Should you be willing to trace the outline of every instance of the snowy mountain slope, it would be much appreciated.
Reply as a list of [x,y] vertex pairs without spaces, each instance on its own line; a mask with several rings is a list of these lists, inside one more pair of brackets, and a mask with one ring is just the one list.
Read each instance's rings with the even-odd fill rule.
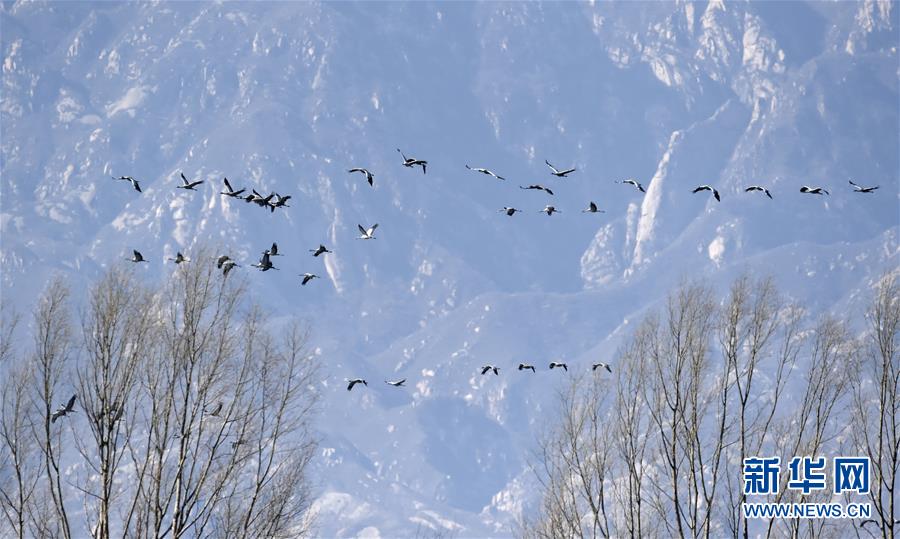
[[[722,286],[741,271],[771,272],[790,295],[823,308],[845,308],[859,301],[871,279],[897,265],[898,195],[898,11],[889,1],[849,4],[679,2],[628,4],[172,4],[7,3],[1,9],[3,72],[0,184],[0,262],[3,300],[25,310],[54,271],[87,282],[138,248],[152,261],[140,270],[150,279],[166,278],[165,258],[210,241],[248,264],[275,240],[284,253],[281,272],[245,273],[257,297],[277,315],[312,318],[320,358],[328,368],[322,421],[321,489],[322,535],[410,535],[420,522],[459,529],[461,536],[508,535],[529,487],[525,464],[544,415],[552,408],[555,371],[532,376],[512,371],[521,359],[542,365],[558,357],[583,367],[593,358],[609,359],[634,322],[687,275]],[[291,208],[274,213],[218,195],[223,175],[236,186],[292,194]],[[402,167],[396,149],[429,160],[428,174]],[[207,181],[196,194],[175,190],[180,172]],[[579,169],[566,180],[550,177],[543,160]],[[356,225],[378,222],[377,241],[357,242]],[[875,196],[851,193],[848,179],[882,186]],[[374,190],[346,169],[364,165],[376,173]],[[344,377],[367,376],[369,391],[345,392]],[[701,182],[718,186],[723,202],[689,191]],[[833,195],[821,198],[798,193],[801,184],[824,185]],[[463,165],[485,166],[508,178],[504,183],[469,171]],[[124,174],[141,179],[142,195],[108,176]],[[503,365],[502,377],[480,377],[476,368],[491,362]],[[776,199],[742,192],[749,182],[767,185]],[[300,288],[296,273],[315,272],[328,278]],[[630,177],[645,183],[647,195],[613,181]],[[405,392],[380,383],[393,376],[410,378]],[[321,242],[336,252],[316,260],[307,251]],[[516,188],[534,182],[553,188],[556,196]],[[598,202],[606,214],[580,214],[589,199]],[[563,210],[550,218],[536,212],[549,202]],[[506,204],[525,211],[510,218],[496,211]]]

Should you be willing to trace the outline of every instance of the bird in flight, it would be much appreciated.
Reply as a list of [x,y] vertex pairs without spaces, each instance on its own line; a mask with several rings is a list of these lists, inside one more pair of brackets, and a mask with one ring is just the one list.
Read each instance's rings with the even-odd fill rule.
[[404,387],[404,383],[406,382],[406,378],[398,380],[392,381],[387,381],[386,379],[385,383],[391,385],[395,387]]
[[499,180],[505,180],[505,177],[500,176],[489,170],[484,168],[477,168],[471,167],[466,163],[465,167],[470,170],[494,177]]
[[603,368],[607,371],[611,373],[611,368],[608,364],[601,362],[592,365],[592,370],[595,371],[599,368]]
[[137,250],[133,250],[133,257],[129,259],[125,259],[136,263],[144,262],[148,262],[149,261],[145,260],[141,253]]
[[197,180],[192,182],[188,181],[183,172],[180,174],[182,181],[182,185],[176,186],[177,188],[181,188],[187,190],[196,190],[195,187],[205,182],[202,180]]
[[138,192],[142,192],[138,180],[137,180],[130,176],[121,176],[117,178],[110,176],[116,180],[120,180],[129,181],[134,189]]
[[865,187],[861,186],[857,184],[850,180],[849,183],[854,188],[854,192],[861,193],[872,193],[881,186]]
[[366,380],[359,378],[355,378],[357,379],[348,380],[349,384],[348,383],[347,390],[350,391],[357,384],[361,383],[366,386],[367,386],[367,384]]
[[273,269],[278,270],[279,268],[274,267],[270,259],[270,253],[267,251],[265,251],[262,256],[260,260],[257,264],[250,265],[259,269],[264,272]]
[[212,416],[218,417],[223,407],[223,403],[222,401],[218,401],[214,408],[210,410],[208,410],[204,409],[205,412]]
[[[365,168],[352,168],[347,171],[350,173],[359,172],[364,174],[369,185],[374,187],[374,175],[370,171]],[[423,167],[424,170],[424,164]]]
[[74,405],[77,395],[73,394],[71,398],[64,404],[63,404],[56,410],[52,413],[51,418],[51,423],[55,423],[58,418],[63,417],[68,414],[74,412]]
[[332,253],[332,251],[327,249],[324,245],[320,244],[317,249],[311,249],[308,251],[314,254],[311,256],[317,257],[325,253]]
[[379,225],[377,223],[366,229],[362,227],[363,226],[358,224],[358,228],[361,234],[357,239],[361,239],[366,240],[375,239],[374,232]]
[[312,280],[312,279],[319,278],[319,276],[311,273],[305,273],[299,276],[303,277],[301,284],[305,286],[308,282]]
[[712,192],[714,197],[717,201],[721,201],[718,191],[712,187],[708,185],[704,184],[697,187],[691,193],[696,193],[704,190]]
[[[632,185],[637,188],[640,192],[645,193],[646,193],[645,189],[644,188],[641,183],[640,183],[636,180],[632,179],[628,179],[621,182],[621,183],[626,184]],[[620,183],[620,182],[617,181],[616,183]]]
[[265,250],[264,253],[265,253],[271,256],[281,256],[278,251],[278,247],[276,242],[273,242],[273,243],[270,249]]
[[821,195],[831,195],[828,191],[823,188],[819,187],[812,188],[807,186],[803,186],[800,188],[800,192],[803,193]]
[[426,172],[427,161],[418,159],[408,158],[404,155],[402,151],[398,148],[397,150],[401,155],[404,161],[403,166],[410,168],[416,166],[422,166],[423,174],[427,173]]
[[512,207],[503,207],[502,209],[497,211],[502,213],[506,213],[507,216],[512,216],[517,212],[522,211]]
[[577,170],[575,167],[560,171],[557,169],[545,159],[545,163],[551,170],[551,174],[558,177],[563,178],[567,177],[567,175]]
[[529,190],[539,190],[544,191],[551,195],[553,195],[553,193],[550,189],[538,184],[532,184],[534,185],[524,186],[520,186],[519,185],[520,189]]
[[533,365],[521,363],[518,366],[518,370],[522,371],[523,370],[529,370],[529,369],[534,373],[536,372],[535,368]]
[[556,206],[548,205],[543,209],[539,212],[546,213],[548,216],[552,216],[553,213],[559,213],[561,212],[554,207]]
[[177,253],[175,258],[168,258],[168,260],[173,261],[177,264],[188,261],[189,260],[184,257],[180,251]]
[[267,203],[272,213],[276,208],[283,207],[291,207],[287,205],[287,201],[293,197],[290,195],[283,196],[276,193],[274,193],[275,202]]
[[233,267],[240,267],[235,261],[229,259],[222,263],[221,269],[223,270],[223,276],[227,276]]
[[590,201],[588,206],[586,209],[582,210],[582,213],[605,213],[605,211],[603,210],[599,210],[597,204],[592,201]]
[[235,191],[230,184],[226,176],[223,180],[226,190],[220,193],[220,194],[235,198],[241,198],[240,196],[245,190],[245,188]]
[[745,189],[745,192],[759,191],[764,193],[767,197],[771,199],[773,198],[771,194],[767,188],[761,186],[755,185],[751,185]]
[[483,375],[492,370],[495,375],[499,375],[499,367],[498,367],[491,365],[486,365],[482,367],[481,374]]
[[552,362],[548,365],[551,370],[555,368],[560,367],[567,371],[567,365],[566,363],[558,362]]

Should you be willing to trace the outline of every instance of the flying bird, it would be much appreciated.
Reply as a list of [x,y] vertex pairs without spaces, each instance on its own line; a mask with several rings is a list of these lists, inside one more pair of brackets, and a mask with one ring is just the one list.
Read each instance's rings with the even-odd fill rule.
[[861,193],[872,193],[881,186],[865,187],[861,186],[857,184],[850,180],[849,183],[854,188],[854,192]]
[[317,257],[325,253],[332,253],[332,251],[327,249],[324,245],[320,244],[317,249],[311,249],[308,251],[314,254],[311,256]]
[[[350,173],[359,172],[365,174],[366,180],[370,186],[374,187],[374,175],[370,171],[365,168],[352,168],[347,171]],[[423,167],[424,169],[424,164]]]
[[615,183],[620,183],[632,185],[637,188],[640,192],[645,193],[647,193],[646,192],[644,188],[641,183],[640,183],[636,180],[632,179],[628,179],[621,182],[616,181],[618,182]]
[[245,188],[235,191],[230,184],[226,176],[223,180],[225,185],[226,191],[221,192],[220,194],[236,198],[241,198],[240,196],[245,190]]
[[534,373],[536,372],[535,368],[533,365],[521,363],[518,366],[518,370],[526,370],[530,369]]
[[565,178],[569,174],[577,170],[575,167],[560,171],[557,169],[545,159],[545,163],[551,170],[551,174],[561,178]]
[[379,225],[376,223],[369,228],[365,229],[360,225],[357,226],[361,234],[357,239],[361,239],[365,240],[376,239],[374,236],[374,232]]
[[183,172],[180,174],[182,181],[182,185],[176,186],[177,188],[181,188],[187,190],[196,190],[195,187],[205,182],[202,180],[193,181],[193,182],[188,181]]
[[265,251],[262,256],[260,260],[257,264],[253,264],[250,266],[258,268],[263,272],[273,269],[277,270],[280,269],[275,267],[270,260],[270,255],[268,251]]
[[426,172],[427,161],[418,159],[408,158],[404,155],[402,151],[398,148],[397,150],[401,155],[404,161],[403,166],[407,167],[422,166],[423,174],[427,173]]
[[221,270],[223,266],[226,262],[231,260],[229,255],[222,255],[217,258],[217,268]]
[[116,180],[120,180],[129,181],[134,189],[138,192],[142,192],[140,186],[139,181],[130,176],[121,176],[117,178],[110,176]]
[[404,387],[404,384],[406,381],[405,377],[404,379],[393,381],[386,381],[384,382],[395,387]]
[[708,185],[704,184],[697,187],[691,193],[695,193],[706,190],[712,192],[714,197],[717,201],[721,201],[718,191],[712,187]]
[[477,168],[471,167],[466,163],[465,167],[470,170],[494,177],[499,180],[505,180],[505,177],[500,176],[489,170],[484,168]]
[[517,212],[522,211],[512,207],[503,207],[502,209],[497,211],[502,213],[506,213],[507,216],[512,216]]
[[546,192],[551,195],[553,195],[553,193],[550,189],[538,184],[532,184],[534,185],[524,186],[520,186],[519,185],[520,189],[529,190],[541,190]]
[[74,412],[74,405],[77,395],[73,394],[71,398],[64,404],[60,405],[60,407],[52,413],[51,418],[51,423],[55,423],[58,418],[63,417],[68,414]]
[[499,375],[499,367],[498,367],[491,365],[486,365],[482,367],[481,374],[483,375],[490,371],[493,371],[495,375]]
[[276,208],[283,207],[291,207],[287,205],[288,200],[293,197],[290,195],[283,196],[275,192],[274,194],[275,201],[268,204],[271,212],[274,212]]
[[177,264],[188,261],[188,259],[184,258],[181,252],[177,252],[176,257],[174,258],[169,258],[167,259],[173,261]]
[[605,211],[603,210],[599,210],[597,204],[592,201],[590,201],[588,206],[586,209],[582,210],[582,213],[605,213]]
[[821,195],[831,195],[828,191],[823,188],[819,187],[812,188],[807,186],[803,186],[800,188],[800,192],[803,193]]
[[204,409],[205,412],[212,416],[218,417],[223,407],[223,403],[222,401],[218,401],[216,405],[213,409],[208,411]]
[[611,373],[612,373],[611,368],[608,364],[601,362],[592,365],[592,369],[594,372],[598,368],[603,368],[607,371]]
[[264,253],[266,253],[270,255],[271,256],[281,256],[278,252],[278,247],[276,242],[273,242],[273,243],[270,249],[265,250]]
[[311,273],[305,273],[301,275],[303,278],[301,284],[305,286],[308,282],[315,278],[319,278],[319,276]]
[[761,186],[755,185],[751,185],[745,189],[745,192],[759,191],[764,193],[768,198],[773,199],[772,195],[771,194],[767,188]]
[[551,370],[557,367],[560,367],[567,371],[567,365],[566,363],[558,362],[552,362],[548,365]]
[[135,250],[133,250],[133,257],[129,259],[125,259],[136,263],[144,262],[147,262],[139,251]]
[[229,259],[223,263],[222,268],[223,272],[223,276],[227,276],[227,275],[231,270],[234,267],[239,267],[239,265],[235,262],[234,261]]
[[349,384],[347,387],[347,390],[350,391],[356,384],[361,383],[366,386],[367,386],[367,384],[366,380],[359,378],[356,379],[348,380]]
[[554,207],[556,206],[548,205],[542,210],[540,210],[540,212],[545,213],[549,216],[552,216],[553,213],[559,213],[561,212]]

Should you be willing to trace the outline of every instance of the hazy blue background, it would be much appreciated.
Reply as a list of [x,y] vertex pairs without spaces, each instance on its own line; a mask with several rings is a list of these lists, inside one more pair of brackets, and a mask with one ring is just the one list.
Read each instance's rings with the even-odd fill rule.
[[[138,269],[149,280],[166,278],[165,258],[211,241],[247,264],[274,240],[285,254],[276,273],[241,271],[276,318],[294,315],[312,319],[316,351],[325,369],[321,454],[317,461],[323,536],[404,535],[420,526],[453,529],[459,536],[510,535],[523,507],[534,501],[527,459],[564,376],[556,372],[514,373],[516,363],[564,358],[575,370],[611,357],[635,320],[684,278],[696,277],[721,285],[743,271],[772,274],[789,294],[820,309],[856,314],[873,279],[898,265],[898,5],[869,1],[854,3],[422,3],[3,3],[0,12],[3,63],[0,255],[2,301],[27,312],[49,276],[59,271],[84,284],[138,248],[152,262]],[[224,174],[237,186],[292,194],[291,208],[273,213],[218,195]],[[429,161],[428,175],[401,166],[396,148]],[[175,190],[180,172],[208,180],[196,194]],[[356,224],[380,223],[376,241],[357,242]],[[543,160],[579,169],[566,180],[550,176]],[[505,183],[465,170],[464,164],[487,167],[509,179]],[[717,186],[723,202],[689,191],[702,182]],[[125,174],[142,180],[143,195],[108,177]],[[371,386],[347,394],[344,377],[368,377]],[[346,168],[367,166],[375,175],[375,190]],[[503,366],[501,377],[480,377],[476,370],[486,362]],[[742,192],[752,182],[769,186],[775,199]],[[847,182],[882,186],[874,195],[854,194]],[[800,195],[803,184],[824,186],[831,197]],[[301,288],[296,274],[307,270],[326,277]],[[322,261],[306,252],[322,242],[335,250]],[[407,376],[410,388],[396,391],[380,381]],[[551,187],[556,196],[516,188],[533,182]],[[613,182],[630,177],[643,182],[647,193]],[[510,219],[496,211],[507,204],[524,210]],[[550,202],[563,212],[550,218],[537,212]],[[581,214],[590,199],[607,213]]]

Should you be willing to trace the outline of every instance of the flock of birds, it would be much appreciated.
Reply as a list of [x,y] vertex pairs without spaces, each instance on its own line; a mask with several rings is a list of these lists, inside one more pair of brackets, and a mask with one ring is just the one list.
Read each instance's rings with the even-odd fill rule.
[[[224,190],[219,193],[224,196],[254,204],[271,212],[279,208],[287,208],[292,195],[282,195],[274,191],[265,197],[252,188],[246,195],[247,188],[234,189],[226,176],[223,180]],[[281,256],[275,242],[263,251],[258,262],[249,265],[261,271],[279,270],[272,262],[272,257]],[[77,395],[73,395],[67,402],[62,404],[51,414],[51,423],[73,412]],[[236,267],[241,266],[227,254],[216,258],[217,267],[225,277]],[[403,160],[402,165],[407,168],[420,167],[424,175],[427,171],[428,161],[407,156],[398,148],[398,152]],[[375,232],[379,225],[375,223],[368,227],[358,224],[358,240],[376,240]],[[559,169],[546,160],[544,161],[553,177],[564,178],[578,170],[574,167]],[[190,180],[181,172],[181,184],[175,187],[187,191],[195,191],[205,180]],[[370,187],[374,187],[375,176],[368,168],[355,167],[348,170],[350,174],[361,173]],[[465,164],[466,169],[503,181],[507,179],[486,168],[475,167]],[[721,201],[720,193],[712,185],[704,184],[692,189],[692,194],[708,190],[716,201]],[[821,187],[804,186],[799,189],[801,193],[813,195],[830,195],[829,191]],[[131,176],[112,176],[114,180],[129,182],[135,191],[142,192],[140,181]],[[519,185],[519,189],[542,191],[553,197],[553,190],[540,184]],[[873,193],[879,186],[861,186],[850,180],[849,184],[856,193]],[[749,185],[744,192],[759,192],[773,200],[772,194],[767,187],[759,185]],[[313,257],[319,257],[332,252],[323,243],[309,250]],[[300,284],[304,286],[321,276],[308,272],[300,274]],[[618,183],[632,186],[642,193],[646,193],[644,186],[635,179],[627,179]],[[501,367],[489,364],[480,368],[481,376],[491,372],[498,376]],[[594,201],[590,201],[582,213],[605,213]],[[358,384],[369,386],[364,378],[348,379],[347,391],[351,390]],[[136,263],[148,262],[139,250],[135,249],[129,261]],[[509,206],[505,206],[498,211],[511,217],[522,210]],[[567,363],[553,361],[549,365],[549,370],[560,369],[568,371]],[[167,259],[177,265],[190,261],[178,251],[176,257]],[[549,203],[540,211],[550,216],[561,211]],[[387,384],[396,387],[404,387],[406,378],[397,380],[385,380]],[[600,367],[611,373],[611,367],[603,362],[591,365],[594,372]],[[518,371],[530,370],[535,373],[535,365],[519,363]]]

